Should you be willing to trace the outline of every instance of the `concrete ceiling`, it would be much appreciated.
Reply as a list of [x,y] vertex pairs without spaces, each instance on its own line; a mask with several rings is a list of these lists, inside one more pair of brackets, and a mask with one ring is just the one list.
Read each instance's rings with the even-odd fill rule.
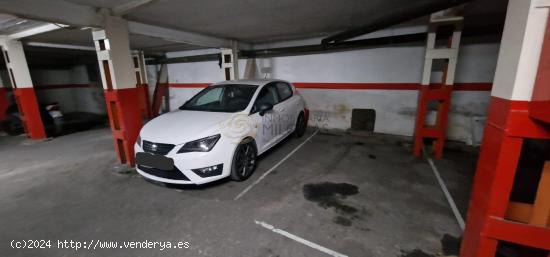
[[[246,42],[255,43],[321,36],[363,25],[368,22],[382,19],[400,9],[410,8],[428,3],[449,0],[344,0],[340,1],[328,0],[255,0],[232,0],[228,1],[218,0],[155,0],[150,3],[136,9],[125,16],[129,20],[205,34],[220,37],[237,39]],[[486,15],[490,13],[505,13],[507,0],[474,0],[466,10],[466,14],[474,16]],[[101,8],[112,8],[132,1],[130,0],[67,0],[74,3]]]
[[[395,10],[433,2],[450,0],[346,0],[339,1],[329,0],[227,0],[153,0],[134,9],[124,16],[127,20],[225,38],[236,39],[243,42],[258,43],[323,36],[356,27],[381,19],[395,12]],[[467,25],[484,25],[488,23],[503,24],[507,0],[473,0],[465,9]],[[24,42],[34,42],[88,46],[93,46],[90,30],[76,27],[69,27],[24,38]],[[167,41],[163,39],[140,35],[131,35],[131,49],[145,50],[147,54],[157,55],[165,52],[197,49],[203,47]],[[0,14],[0,34],[4,35],[47,24],[43,22],[17,18],[12,15]],[[54,2],[67,2],[97,8],[116,8],[137,0],[48,0]]]

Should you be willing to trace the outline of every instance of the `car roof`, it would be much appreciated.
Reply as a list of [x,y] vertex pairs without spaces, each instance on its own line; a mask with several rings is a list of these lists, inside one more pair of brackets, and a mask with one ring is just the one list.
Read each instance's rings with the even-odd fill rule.
[[255,85],[262,86],[272,82],[278,82],[276,81],[283,82],[288,83],[288,82],[283,80],[277,79],[243,79],[241,80],[232,80],[224,81],[212,84],[213,85],[235,84],[240,84]]

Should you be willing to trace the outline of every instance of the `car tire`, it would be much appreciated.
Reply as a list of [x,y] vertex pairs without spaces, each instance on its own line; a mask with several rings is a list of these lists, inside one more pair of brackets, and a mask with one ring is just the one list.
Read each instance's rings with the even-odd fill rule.
[[303,136],[307,128],[306,126],[306,122],[303,113],[300,113],[297,119],[295,127],[294,134],[296,138],[299,138]]
[[7,120],[5,120],[2,124],[2,128],[8,135],[13,136],[19,135],[23,133],[24,133],[24,129],[23,129],[21,120],[17,117],[12,116],[8,116]]
[[254,141],[249,139],[245,139],[236,147],[233,158],[232,163],[231,172],[230,176],[232,180],[239,181],[243,181],[249,178],[253,173],[255,169],[256,165],[257,150]]

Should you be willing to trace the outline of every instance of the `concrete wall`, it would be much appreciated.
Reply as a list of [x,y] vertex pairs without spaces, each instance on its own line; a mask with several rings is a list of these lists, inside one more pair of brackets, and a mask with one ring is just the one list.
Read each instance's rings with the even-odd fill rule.
[[[295,82],[374,83],[420,83],[425,47],[417,46],[400,47],[378,48],[342,52],[297,56],[256,59],[257,77],[277,78]],[[310,123],[328,129],[349,129],[351,124],[351,109],[356,108],[367,108],[376,110],[375,132],[409,136],[413,135],[418,94],[416,90],[385,90],[299,89],[312,112]],[[453,93],[449,125],[448,138],[474,144],[479,142],[489,99],[490,91],[458,91]],[[499,44],[466,44],[461,46],[456,76],[456,83],[492,82],[499,48]],[[170,83],[210,83],[223,80],[223,73],[216,62],[209,62],[170,64],[168,67]],[[176,88],[172,87],[170,91],[171,108],[175,109],[191,96],[200,90],[200,88]],[[185,52],[169,53],[168,57],[202,54],[201,52]],[[247,60],[240,60],[241,77],[244,73]],[[432,81],[437,81],[441,74],[439,71]],[[276,47],[280,45],[271,44],[270,47]]]
[[59,103],[62,112],[88,112],[102,115],[106,115],[105,102],[102,87],[97,81],[92,81],[89,76],[87,67],[83,64],[66,69],[34,69],[30,70],[33,83],[36,89],[37,98],[40,103],[48,103],[55,102]]

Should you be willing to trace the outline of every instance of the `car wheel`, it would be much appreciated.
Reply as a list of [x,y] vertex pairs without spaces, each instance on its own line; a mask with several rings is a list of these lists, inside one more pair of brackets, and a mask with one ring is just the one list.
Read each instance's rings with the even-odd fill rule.
[[303,113],[300,113],[297,119],[294,133],[297,138],[299,138],[303,136],[306,130],[306,122]]
[[244,139],[237,147],[235,151],[232,163],[231,178],[236,181],[243,181],[250,177],[254,171],[256,165],[256,161],[257,151],[255,146],[254,141]]
[[8,135],[13,136],[15,136],[24,133],[24,130],[22,126],[21,121],[19,118],[13,116],[9,116],[7,120],[3,122],[3,129]]

